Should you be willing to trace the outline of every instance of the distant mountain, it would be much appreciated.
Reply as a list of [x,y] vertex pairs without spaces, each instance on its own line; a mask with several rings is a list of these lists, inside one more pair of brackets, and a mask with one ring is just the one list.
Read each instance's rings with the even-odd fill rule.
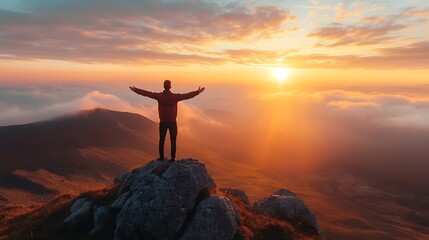
[[234,114],[227,111],[216,109],[207,109],[203,111],[205,115],[212,118],[221,123],[235,124],[239,123],[240,119],[237,115]]
[[103,185],[113,177],[129,169],[140,165],[154,158],[157,154],[157,143],[158,139],[157,124],[147,118],[137,114],[113,111],[104,109],[95,109],[80,112],[51,120],[22,125],[0,127],[0,197],[0,203],[7,201],[25,203],[27,199],[33,201],[47,194],[56,194],[60,192],[81,191],[83,186],[89,188],[99,185]]
[[[16,203],[28,205],[38,202],[45,202],[53,196],[62,193],[77,193],[106,185],[115,176],[121,173],[144,164],[158,156],[158,124],[145,117],[135,113],[121,112],[100,108],[82,111],[50,120],[21,125],[8,126],[0,127],[0,206],[10,203]],[[232,159],[242,159],[234,156],[239,154],[232,144],[225,144],[226,141],[238,142],[237,135],[224,127],[228,124],[237,123],[239,119],[234,114],[224,111],[213,109],[204,111],[205,115],[220,124],[213,124],[209,121],[202,121],[195,119],[189,120],[188,125],[193,125],[191,130],[181,123],[179,129],[179,136],[178,155],[200,157],[206,159],[207,163],[211,162],[213,171],[219,172],[219,167],[214,166],[214,161],[220,159],[219,154],[223,153],[235,157]],[[169,154],[169,139],[167,138],[165,149],[167,157]],[[223,159],[231,160],[222,156]],[[231,146],[230,152],[228,146]]]

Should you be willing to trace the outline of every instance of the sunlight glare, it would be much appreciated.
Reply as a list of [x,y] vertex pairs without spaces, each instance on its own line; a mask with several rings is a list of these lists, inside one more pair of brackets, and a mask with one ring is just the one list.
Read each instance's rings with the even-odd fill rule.
[[273,70],[273,74],[275,78],[278,83],[283,83],[288,78],[289,74],[289,69],[287,68],[274,68]]

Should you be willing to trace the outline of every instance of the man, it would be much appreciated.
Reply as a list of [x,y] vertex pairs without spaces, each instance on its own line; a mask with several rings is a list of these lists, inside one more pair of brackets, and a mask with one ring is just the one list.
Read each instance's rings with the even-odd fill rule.
[[155,92],[152,92],[137,88],[135,86],[129,87],[131,90],[140,95],[152,98],[158,101],[158,109],[160,121],[159,126],[159,133],[160,137],[159,142],[159,159],[162,160],[164,159],[164,144],[167,131],[168,129],[170,134],[171,148],[171,162],[175,161],[176,151],[177,124],[176,122],[177,112],[177,105],[178,101],[180,101],[192,98],[203,92],[206,89],[200,87],[195,91],[184,94],[173,93],[170,91],[171,87],[171,80],[164,80],[164,91],[159,93]]

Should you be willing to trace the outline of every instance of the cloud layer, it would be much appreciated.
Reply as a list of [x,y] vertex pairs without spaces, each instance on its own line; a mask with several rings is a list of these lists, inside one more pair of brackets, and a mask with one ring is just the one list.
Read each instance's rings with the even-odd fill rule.
[[47,88],[33,87],[31,88],[19,88],[2,89],[1,93],[4,98],[0,107],[1,114],[0,119],[0,126],[30,123],[32,122],[50,119],[56,117],[76,112],[80,110],[91,109],[98,107],[124,111],[135,112],[151,117],[155,109],[148,108],[142,105],[136,106],[110,93],[103,93],[96,90],[92,90],[84,87],[82,89],[71,87],[56,87]]
[[[274,166],[280,170],[294,169],[294,171],[324,167],[341,167],[365,176],[380,179],[396,186],[424,192],[428,182],[426,170],[429,167],[427,145],[429,141],[429,99],[423,94],[412,92],[402,94],[400,90],[389,92],[349,91],[332,89],[312,92],[300,91],[272,93],[255,97],[237,95],[233,99],[223,98],[215,98],[206,101],[206,105],[219,110],[206,110],[181,102],[179,109],[180,130],[184,136],[192,138],[200,144],[215,152],[225,160],[232,161],[249,161],[266,166]],[[138,113],[157,121],[157,110],[155,101],[151,101],[149,105],[136,104],[107,91],[100,92],[89,89],[67,88],[49,89],[34,88],[2,90],[2,96],[8,95],[9,102],[3,100],[1,106],[0,124],[5,125],[29,122],[51,118],[81,110],[99,107]],[[14,99],[26,99],[27,104],[17,106]],[[141,101],[142,97],[136,96]]]
[[[15,59],[25,60],[46,59],[86,63],[153,64],[183,65],[196,64],[239,64],[250,65],[255,64],[276,65],[281,58],[291,67],[300,68],[346,68],[350,67],[367,68],[429,68],[427,60],[422,58],[421,54],[427,51],[428,38],[419,33],[429,25],[428,8],[411,7],[386,11],[387,6],[365,2],[341,3],[330,5],[312,0],[313,6],[297,6],[309,9],[308,17],[299,12],[294,12],[274,3],[253,3],[238,1],[167,0],[159,1],[154,0],[136,1],[129,0],[115,1],[111,0],[67,1],[34,1],[20,0],[15,2],[15,8],[0,8],[0,59],[7,61]],[[303,46],[292,48],[288,46],[289,41],[303,41]],[[353,53],[332,50],[349,46]],[[308,25],[308,18],[313,23]]]
[[176,63],[181,62],[206,62],[215,63],[219,60],[215,57],[205,54],[201,47],[221,41],[233,42],[238,41],[252,41],[269,37],[284,30],[280,26],[286,22],[291,21],[295,18],[287,11],[274,6],[264,5],[254,5],[237,2],[225,4],[195,0],[165,1],[146,0],[142,1],[110,1],[92,0],[88,1],[57,1],[53,3],[49,1],[21,1],[26,8],[26,13],[0,9],[0,28],[3,32],[0,36],[1,56],[29,59],[55,59],[82,62],[139,62],[143,61]]
[[[327,26],[319,27],[308,34],[308,37],[318,38],[319,42],[316,46],[323,47],[328,47],[370,45],[376,44],[383,45],[392,43],[392,40],[403,40],[405,34],[400,32],[405,32],[411,28],[415,28],[418,26],[423,26],[429,20],[425,16],[429,9],[420,9],[412,7],[404,10],[398,14],[382,15],[377,15],[361,16],[367,12],[384,9],[379,5],[369,6],[365,4],[356,2],[350,5],[350,11],[344,9],[343,4],[338,5],[341,7],[336,7],[337,15],[343,16],[334,18],[336,21],[331,23]],[[350,15],[358,17],[358,20],[352,21],[344,24],[341,20]],[[356,10],[356,4],[361,5]]]
[[257,64],[263,64],[269,61],[273,62],[281,58],[287,67],[298,68],[348,68],[389,69],[407,68],[414,69],[429,69],[429,59],[426,55],[429,50],[429,41],[422,41],[395,47],[378,47],[373,50],[374,54],[369,56],[354,54],[345,55],[329,54],[300,54],[295,52],[285,51],[267,51],[247,49],[233,50],[229,50],[225,51],[224,55],[236,63]]

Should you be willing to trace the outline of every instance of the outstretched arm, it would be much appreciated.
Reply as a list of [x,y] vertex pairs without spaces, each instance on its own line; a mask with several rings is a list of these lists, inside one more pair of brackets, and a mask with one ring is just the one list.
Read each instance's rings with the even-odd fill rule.
[[141,89],[138,88],[133,85],[134,86],[129,86],[130,89],[134,92],[140,95],[155,99],[159,98],[158,97],[157,93],[152,92]]
[[178,101],[189,99],[194,97],[198,95],[203,92],[204,92],[205,88],[206,87],[199,87],[198,90],[194,91],[184,94],[178,94]]

